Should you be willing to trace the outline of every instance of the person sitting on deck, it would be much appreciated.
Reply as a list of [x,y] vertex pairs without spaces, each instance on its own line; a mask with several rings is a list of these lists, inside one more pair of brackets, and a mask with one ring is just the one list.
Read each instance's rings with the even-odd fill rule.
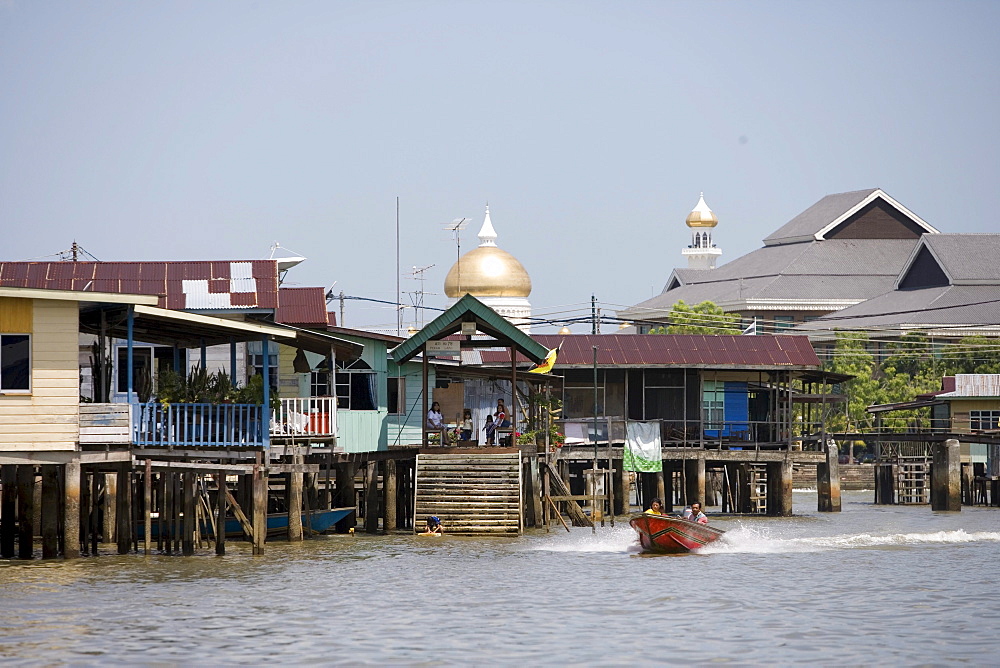
[[429,516],[427,519],[424,535],[443,535],[443,526],[437,516]]
[[460,440],[465,441],[470,441],[471,439],[474,426],[471,409],[467,408],[463,410],[463,417],[461,425]]
[[693,502],[690,507],[685,509],[684,514],[684,519],[702,524],[708,524],[707,516],[702,512],[702,505],[698,502]]
[[664,515],[662,503],[659,498],[655,498],[651,501],[650,508],[645,511],[644,510],[645,514],[656,515]]

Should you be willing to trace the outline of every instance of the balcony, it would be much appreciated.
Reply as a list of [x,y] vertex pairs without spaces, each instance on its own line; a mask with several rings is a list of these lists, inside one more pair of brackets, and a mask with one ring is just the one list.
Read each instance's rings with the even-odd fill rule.
[[80,404],[80,444],[85,445],[130,445],[138,447],[194,448],[266,448],[272,438],[293,440],[303,438],[330,440],[336,435],[336,400],[330,397],[281,399],[279,406],[271,412],[267,432],[262,428],[263,409],[261,405],[192,403],[162,404],[154,402],[143,404]]

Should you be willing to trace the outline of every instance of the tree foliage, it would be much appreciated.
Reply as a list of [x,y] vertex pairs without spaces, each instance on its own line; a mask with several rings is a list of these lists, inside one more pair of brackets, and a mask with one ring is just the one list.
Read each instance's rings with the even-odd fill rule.
[[658,334],[741,334],[739,314],[731,314],[724,312],[722,308],[710,301],[704,301],[696,305],[689,305],[680,299],[671,309],[668,326],[664,327],[653,328],[649,333]]
[[[833,358],[824,365],[825,370],[856,376],[852,380],[845,382],[839,390],[848,396],[848,402],[829,418],[827,428],[833,431],[853,431],[872,424],[873,416],[865,411],[868,406],[912,401],[919,395],[941,390],[941,377],[959,374],[1000,373],[1000,342],[982,337],[967,337],[956,343],[936,342],[921,334],[908,334],[897,341],[884,343],[879,355],[873,355],[874,344],[865,333],[838,333]],[[898,428],[906,426],[927,426],[928,412],[903,411],[885,414],[886,425]]]

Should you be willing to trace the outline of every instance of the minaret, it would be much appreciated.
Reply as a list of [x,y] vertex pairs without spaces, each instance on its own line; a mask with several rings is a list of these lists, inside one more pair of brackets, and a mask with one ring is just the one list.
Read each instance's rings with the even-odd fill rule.
[[688,269],[715,269],[716,259],[723,253],[712,241],[712,231],[718,223],[718,218],[706,204],[702,192],[697,205],[686,218],[686,225],[693,230],[691,244],[686,248],[682,250],[682,255],[688,258]]
[[480,247],[491,246],[496,246],[497,235],[491,221],[489,209],[487,204],[486,209],[484,222],[478,235],[480,242]]

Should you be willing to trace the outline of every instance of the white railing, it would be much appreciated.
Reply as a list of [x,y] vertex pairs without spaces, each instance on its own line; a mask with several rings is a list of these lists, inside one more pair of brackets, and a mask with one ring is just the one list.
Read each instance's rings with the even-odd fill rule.
[[270,432],[271,436],[300,436],[323,437],[335,436],[337,432],[336,418],[337,412],[336,397],[309,397],[307,398],[280,398],[280,407],[272,412]]

